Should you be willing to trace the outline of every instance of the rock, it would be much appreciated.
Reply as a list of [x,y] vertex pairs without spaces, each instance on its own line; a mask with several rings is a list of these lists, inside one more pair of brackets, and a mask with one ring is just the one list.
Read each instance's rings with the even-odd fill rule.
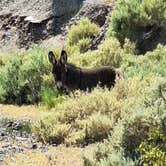
[[28,138],[23,137],[19,137],[17,136],[16,135],[15,140],[19,142],[24,142],[28,140]]
[[0,1],[0,15],[8,13],[12,13],[13,15],[22,16],[29,16],[34,18],[38,20],[42,20],[52,15],[56,17],[60,17],[66,15],[70,15],[79,10],[79,8],[83,0],[27,0],[2,0],[4,1]]
[[0,148],[4,149],[8,148],[10,145],[11,144],[6,144],[4,145]]
[[[24,134],[20,134],[20,130],[22,130],[24,129],[20,126],[27,126],[30,122],[26,120],[5,119],[4,119],[1,119],[0,122],[0,142],[1,140],[0,149],[0,166],[2,161],[3,163],[4,158],[15,153],[21,153],[28,150],[34,150],[44,152],[48,150],[47,146],[42,144],[42,143],[37,142],[37,141],[33,135],[27,130],[24,131]],[[10,133],[8,132],[9,128],[10,126]]]
[[103,1],[99,1],[100,0],[96,1],[85,1],[83,6],[76,16],[75,15],[76,20],[80,19],[82,17],[87,17],[93,22],[99,25],[100,27],[104,25],[106,18],[106,17],[110,11],[111,10],[111,6],[107,4],[106,5]]
[[3,133],[2,131],[0,134],[1,137],[4,137],[5,135],[4,131]]
[[38,145],[37,147],[37,144],[32,144],[32,149],[37,149]]
[[[82,17],[87,17],[93,22],[97,24],[101,27],[105,24],[106,18],[108,14],[112,8],[111,6],[104,3],[103,0],[28,0],[30,1],[24,0],[4,0],[0,2],[0,50],[4,52],[8,50],[15,50],[23,48],[28,49],[33,43],[40,44],[43,40],[49,41],[50,38],[63,33],[61,40],[63,46],[65,37],[71,25],[78,21]],[[71,17],[73,17],[71,21],[70,20]]]
[[8,50],[12,49],[13,50],[21,48],[28,48],[33,43],[40,43],[40,41],[60,33],[61,31],[61,26],[71,18],[78,11],[82,4],[83,0],[28,0],[30,1],[24,0],[14,0],[12,1],[8,0],[0,1],[0,40],[1,38],[0,44],[0,48],[3,52],[3,50]]
[[82,5],[83,0],[53,0],[52,5],[53,15],[56,17],[60,17],[66,15],[72,15],[70,14],[75,13],[80,9],[81,3]]
[[87,0],[85,1],[84,1],[83,5],[77,14],[72,18],[70,20],[66,25],[65,23],[65,26],[63,30],[65,35],[66,34],[67,34],[70,27],[83,17],[88,17],[91,21],[92,22],[100,26],[101,28],[104,25],[109,12],[112,10],[112,5],[108,4],[110,5],[104,3],[103,1],[98,0],[94,1],[96,0]]
[[6,125],[7,129],[9,127],[12,127],[13,123],[13,121],[8,121]]

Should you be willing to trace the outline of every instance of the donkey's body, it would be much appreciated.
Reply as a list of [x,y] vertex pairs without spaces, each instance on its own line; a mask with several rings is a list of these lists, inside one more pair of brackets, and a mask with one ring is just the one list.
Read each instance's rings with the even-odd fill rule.
[[68,63],[67,62],[67,55],[65,51],[62,51],[61,57],[59,61],[57,61],[54,58],[53,52],[49,52],[49,59],[52,64],[53,64],[53,68],[52,72],[56,80],[58,89],[63,90],[69,91],[78,89],[83,90],[90,90],[96,86],[98,85],[103,87],[105,86],[109,88],[115,84],[116,74],[115,70],[108,66],[106,66],[98,68],[87,69],[76,67],[75,65]]
[[94,87],[98,85],[102,86],[102,87],[106,86],[109,88],[114,85],[115,81],[116,74],[114,70],[110,67],[106,66],[104,67],[88,69],[76,67],[70,64],[67,64],[66,66],[68,70],[67,69],[67,74],[65,86],[72,90],[76,89],[85,90],[89,89],[90,90]]

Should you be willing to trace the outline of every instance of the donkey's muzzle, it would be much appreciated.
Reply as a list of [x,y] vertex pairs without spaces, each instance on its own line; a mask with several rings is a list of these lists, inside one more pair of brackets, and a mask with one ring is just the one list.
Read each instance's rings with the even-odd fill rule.
[[57,88],[60,90],[63,86],[61,81],[57,81]]
[[66,86],[63,86],[62,82],[58,81],[57,83],[57,87],[58,91],[62,92],[66,92],[67,90]]

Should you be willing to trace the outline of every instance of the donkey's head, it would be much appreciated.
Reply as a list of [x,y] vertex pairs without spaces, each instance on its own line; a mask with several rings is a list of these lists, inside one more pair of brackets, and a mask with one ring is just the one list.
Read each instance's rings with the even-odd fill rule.
[[58,60],[56,60],[56,59],[53,52],[51,50],[48,54],[48,57],[50,62],[52,65],[52,72],[54,76],[55,82],[56,80],[58,90],[62,90],[60,91],[66,90],[66,81],[67,69],[66,64],[67,66],[67,55],[66,51],[62,50],[60,59]]

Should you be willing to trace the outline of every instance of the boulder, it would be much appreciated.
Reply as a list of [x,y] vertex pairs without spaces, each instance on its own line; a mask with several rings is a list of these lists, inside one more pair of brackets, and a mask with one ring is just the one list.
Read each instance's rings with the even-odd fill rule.
[[33,43],[40,43],[40,41],[45,39],[52,35],[55,35],[61,32],[61,26],[66,22],[76,13],[77,13],[81,6],[83,0],[4,0],[0,2],[0,49],[3,50],[9,49],[8,50],[19,48],[28,48]]

